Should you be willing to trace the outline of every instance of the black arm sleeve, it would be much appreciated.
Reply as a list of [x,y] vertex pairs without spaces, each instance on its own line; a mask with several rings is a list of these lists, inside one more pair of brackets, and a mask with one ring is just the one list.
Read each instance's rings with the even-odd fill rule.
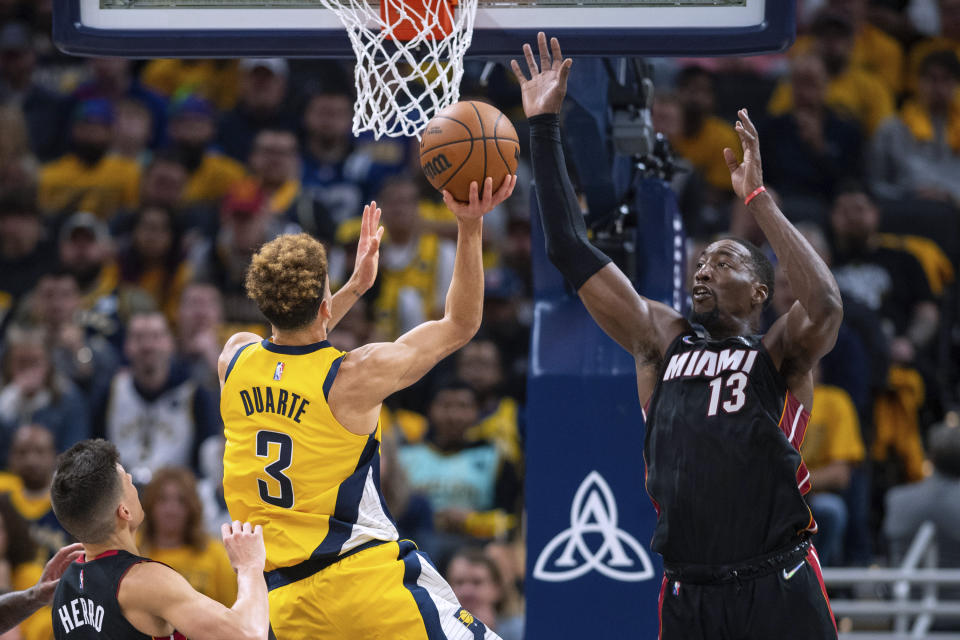
[[567,172],[562,146],[558,114],[543,114],[529,118],[533,172],[548,257],[576,291],[594,274],[612,260],[589,243],[586,233],[586,228],[577,198]]

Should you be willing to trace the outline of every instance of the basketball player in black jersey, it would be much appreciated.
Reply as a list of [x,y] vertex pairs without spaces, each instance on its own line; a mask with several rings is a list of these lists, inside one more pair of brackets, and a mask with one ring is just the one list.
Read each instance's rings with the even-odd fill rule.
[[223,525],[222,532],[229,559],[238,576],[238,597],[230,609],[194,590],[186,579],[169,567],[139,556],[134,535],[144,516],[131,476],[122,469],[115,445],[103,440],[86,440],[74,446],[60,457],[51,490],[52,506],[57,517],[66,530],[83,544],[83,555],[66,569],[55,592],[53,606],[53,623],[55,640],[84,640],[88,639],[131,640],[157,638],[204,640],[266,640],[269,631],[267,589],[263,574],[265,551],[260,527],[238,522]]
[[736,194],[744,199],[788,275],[799,301],[762,336],[757,335],[763,309],[773,294],[773,269],[763,254],[747,242],[732,238],[711,243],[698,258],[692,290],[694,326],[670,307],[641,297],[611,260],[589,244],[581,212],[564,165],[558,117],[572,60],[563,58],[556,38],[549,45],[541,32],[539,68],[529,44],[523,48],[530,74],[528,79],[513,60],[531,130],[531,152],[548,253],[602,329],[635,357],[640,401],[645,408],[647,488],[659,515],[651,548],[663,555],[665,570],[660,596],[661,640],[816,640],[838,637],[810,537],[817,527],[802,495],[809,490],[809,479],[798,451],[813,395],[812,367],[833,346],[842,317],[840,292],[828,268],[763,190],[757,130],[743,109],[735,126],[745,154],[740,164],[731,149],[723,149]]

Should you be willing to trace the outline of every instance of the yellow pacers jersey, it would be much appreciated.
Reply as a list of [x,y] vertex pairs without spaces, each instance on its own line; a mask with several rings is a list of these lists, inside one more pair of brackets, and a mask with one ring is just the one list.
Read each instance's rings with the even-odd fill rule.
[[380,425],[369,437],[352,434],[333,417],[326,399],[345,353],[324,342],[301,346],[277,345],[265,340],[242,347],[228,367],[220,401],[226,440],[223,483],[226,502],[232,518],[262,525],[267,554],[266,571],[289,567],[308,561],[315,564],[331,562],[349,551],[375,541],[397,541],[397,529],[386,508],[380,488]]

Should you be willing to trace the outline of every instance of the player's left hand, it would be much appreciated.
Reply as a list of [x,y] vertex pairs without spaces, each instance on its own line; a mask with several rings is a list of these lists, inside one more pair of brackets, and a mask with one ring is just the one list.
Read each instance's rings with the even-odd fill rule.
[[457,200],[445,189],[442,194],[445,204],[458,219],[478,219],[503,202],[512,194],[517,181],[517,175],[508,175],[504,179],[499,189],[493,193],[493,179],[488,177],[484,182],[484,189],[482,199],[479,195],[479,187],[476,181],[472,182],[470,186],[469,203],[464,203]]
[[60,578],[68,567],[83,554],[83,546],[79,542],[61,548],[46,564],[39,580],[34,587],[37,600],[48,605],[52,600]]
[[743,151],[743,162],[739,163],[733,150],[728,147],[723,150],[724,157],[731,174],[732,186],[737,196],[743,200],[763,184],[758,131],[748,116],[746,109],[741,109],[738,113],[739,119],[735,126],[735,130],[740,139]]
[[362,216],[360,237],[358,243],[354,272],[351,276],[352,286],[361,294],[370,289],[375,282],[378,270],[379,258],[379,248],[385,228],[380,225],[381,210],[377,207],[376,202],[372,202],[365,206]]

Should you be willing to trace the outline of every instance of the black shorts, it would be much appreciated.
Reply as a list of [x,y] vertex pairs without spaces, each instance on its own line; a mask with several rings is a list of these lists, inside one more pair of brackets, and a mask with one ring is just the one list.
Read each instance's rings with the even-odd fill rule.
[[808,542],[770,558],[766,558],[759,566],[748,564],[704,575],[685,567],[680,568],[667,565],[660,593],[660,640],[836,640],[838,636],[835,622],[824,586],[816,551]]

